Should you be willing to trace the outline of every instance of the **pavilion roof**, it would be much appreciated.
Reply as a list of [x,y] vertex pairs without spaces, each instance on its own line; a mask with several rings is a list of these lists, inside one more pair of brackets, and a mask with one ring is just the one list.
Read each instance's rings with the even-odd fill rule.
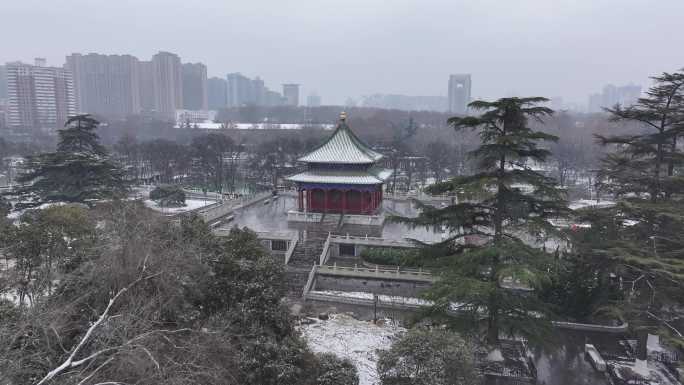
[[299,161],[309,163],[357,164],[372,164],[381,159],[383,155],[373,150],[356,136],[349,127],[346,122],[346,115],[343,113],[334,133],[325,142],[309,153],[298,159]]
[[290,177],[286,179],[294,182],[305,183],[339,184],[360,185],[372,185],[381,184],[391,176],[392,170],[380,168],[371,168],[367,170],[308,170]]

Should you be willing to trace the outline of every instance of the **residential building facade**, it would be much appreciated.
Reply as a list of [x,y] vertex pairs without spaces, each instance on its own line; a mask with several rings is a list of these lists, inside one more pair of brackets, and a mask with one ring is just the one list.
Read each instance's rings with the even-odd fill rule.
[[63,68],[46,66],[45,59],[36,59],[35,66],[19,62],[7,63],[6,67],[7,75],[7,124],[11,127],[19,127],[49,129],[61,127],[69,117],[76,113],[76,102],[74,92],[73,81],[71,72]]
[[299,105],[299,84],[282,84],[283,92],[283,96],[285,103],[285,105],[290,106],[295,106],[295,107]]
[[207,66],[201,63],[186,63],[182,65],[182,74],[183,108],[187,110],[207,110],[208,106],[207,83]]
[[152,57],[152,62],[154,89],[154,106],[155,114],[160,118],[172,120],[175,118],[175,110],[182,109],[183,103],[183,81],[181,61],[178,55],[167,52],[160,52]]
[[227,81],[224,79],[216,77],[212,77],[207,80],[207,90],[208,108],[212,110],[217,110],[228,107],[227,90]]
[[93,53],[85,55],[76,53],[66,57],[66,68],[71,71],[74,81],[74,92],[76,100],[77,110],[82,113],[87,113],[114,118],[123,118],[127,116],[140,113],[141,109],[139,70],[139,63],[136,57],[129,55],[105,55]]

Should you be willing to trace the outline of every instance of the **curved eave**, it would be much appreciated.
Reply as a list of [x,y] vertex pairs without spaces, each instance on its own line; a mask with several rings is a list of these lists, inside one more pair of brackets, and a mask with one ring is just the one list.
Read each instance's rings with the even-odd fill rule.
[[361,171],[337,171],[311,170],[296,174],[287,178],[287,180],[298,183],[340,184],[357,185],[375,185],[384,183],[387,178],[392,174],[392,170],[382,169],[377,170]]
[[335,131],[331,137],[318,147],[306,155],[299,158],[298,161],[308,163],[333,164],[373,164],[383,158],[383,155],[371,149],[354,134],[343,120],[338,125]]

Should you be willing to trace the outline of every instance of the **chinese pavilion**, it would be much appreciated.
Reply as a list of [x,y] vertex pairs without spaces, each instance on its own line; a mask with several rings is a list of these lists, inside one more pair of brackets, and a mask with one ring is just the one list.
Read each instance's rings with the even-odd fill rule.
[[346,123],[346,114],[342,113],[338,124],[332,136],[315,149],[297,160],[306,163],[306,171],[287,178],[296,184],[298,192],[298,210],[302,212],[323,213],[336,213],[360,215],[375,215],[382,203],[383,191],[383,184],[393,171],[376,166],[377,162],[382,159],[383,155],[371,149],[354,134]]

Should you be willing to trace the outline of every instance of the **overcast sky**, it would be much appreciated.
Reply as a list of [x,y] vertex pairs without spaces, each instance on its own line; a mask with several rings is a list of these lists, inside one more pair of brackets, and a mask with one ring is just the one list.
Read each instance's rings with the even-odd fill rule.
[[376,93],[396,93],[412,95],[445,95],[449,73],[472,73],[474,97],[491,98],[515,94],[524,95],[562,96],[567,101],[585,103],[588,93],[599,91],[605,83],[623,84],[633,82],[647,86],[649,75],[684,67],[684,0],[346,0],[342,1],[314,0],[0,0],[0,62],[46,57],[51,65],[63,65],[66,55],[74,52],[129,53],[146,60],[159,50],[175,52],[186,62],[200,61],[208,65],[209,76],[223,76],[231,71],[262,77],[271,88],[280,90],[280,83],[293,82],[302,83],[304,94],[316,89],[326,104],[343,103],[346,98]]

